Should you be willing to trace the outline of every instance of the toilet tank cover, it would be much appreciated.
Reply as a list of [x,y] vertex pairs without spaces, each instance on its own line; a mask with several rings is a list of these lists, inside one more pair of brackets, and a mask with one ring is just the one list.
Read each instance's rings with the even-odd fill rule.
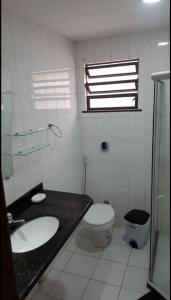
[[84,221],[92,225],[101,225],[105,224],[109,222],[113,219],[114,215],[114,211],[111,205],[97,203],[92,205],[87,212],[84,217]]

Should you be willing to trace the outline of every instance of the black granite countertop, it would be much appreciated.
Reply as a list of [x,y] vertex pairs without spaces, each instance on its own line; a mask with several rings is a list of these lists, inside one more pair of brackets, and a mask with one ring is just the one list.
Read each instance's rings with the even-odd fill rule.
[[[36,283],[72,233],[93,202],[93,200],[88,196],[80,194],[69,193],[46,190],[43,191],[43,185],[41,184],[7,207],[7,211],[12,213],[14,219],[24,218],[26,222],[32,219],[42,216],[56,216],[59,220],[59,228],[55,235],[46,243],[38,248],[24,253],[13,253],[14,266],[16,275],[17,287],[20,300],[24,299]],[[43,202],[34,204],[30,200],[32,196],[38,192],[46,192],[46,198]],[[11,227],[11,232],[17,228]]]

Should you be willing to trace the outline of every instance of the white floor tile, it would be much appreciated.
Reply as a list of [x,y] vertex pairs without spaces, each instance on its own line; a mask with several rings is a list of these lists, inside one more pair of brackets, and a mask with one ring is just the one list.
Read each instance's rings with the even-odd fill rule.
[[91,240],[87,238],[83,238],[78,247],[76,250],[76,252],[83,254],[88,255],[95,257],[99,257],[102,253],[102,250],[100,248],[96,247],[92,244]]
[[84,294],[82,300],[117,300],[120,288],[116,286],[109,285],[92,280],[91,280],[88,285]]
[[170,277],[170,263],[169,265],[170,259],[170,246],[169,241],[170,243],[170,237],[162,234],[160,232],[158,239],[158,241],[156,251],[156,255],[154,265],[153,280],[155,283],[160,289],[160,290],[164,292],[164,294],[168,295],[168,298],[171,298],[169,297],[170,293],[169,287]]
[[144,246],[142,249],[142,250],[149,251],[150,249],[150,239]]
[[114,261],[125,264],[127,264],[131,251],[131,249],[132,248],[121,245],[109,244],[104,250],[102,254],[101,258],[103,258]]
[[114,227],[113,232],[111,243],[122,245],[130,247],[126,242],[126,241],[123,240],[122,237],[125,233],[125,228],[121,227]]
[[45,300],[46,299],[46,295],[42,294],[43,293],[36,292],[31,299],[32,300]]
[[82,226],[81,226],[79,230],[77,231],[77,235],[87,238],[90,238],[92,234],[92,232],[91,231],[87,229]]
[[89,278],[92,274],[94,270],[97,263],[98,259],[94,258],[95,257],[86,256],[81,254],[75,253],[65,268],[65,272],[68,272],[73,274],[78,275]]
[[45,299],[42,300],[61,300],[59,298],[53,297],[47,295]]
[[71,240],[67,244],[65,248],[65,250],[71,251],[75,251],[79,245],[80,241],[81,243],[82,237],[78,236],[73,236]]
[[122,288],[120,292],[120,295],[118,300],[136,300],[143,296],[143,294],[141,293],[136,292],[125,289]]
[[51,270],[48,275],[46,280],[42,282],[38,283],[38,289],[44,293],[47,293],[48,295],[49,292],[55,284],[57,282],[58,278],[59,277],[61,272],[57,270]]
[[125,274],[122,287],[128,289],[142,293],[148,292],[150,290],[146,287],[148,274],[147,270],[141,269],[136,267],[128,266],[126,271]]
[[66,300],[80,300],[88,282],[88,279],[76,276],[71,274],[64,273],[63,272],[58,280],[58,281],[50,292],[49,294],[54,297],[58,297],[59,299]]
[[39,293],[38,286],[38,284],[36,284],[29,293],[25,299],[26,300],[31,300],[36,293],[36,292]]
[[121,285],[123,279],[126,266],[123,264],[118,263],[104,260],[100,259],[98,264],[96,268],[92,277],[93,279],[106,283],[113,284],[119,286]]
[[135,266],[141,268],[148,269],[149,267],[149,251],[147,251],[139,249],[132,249],[131,255],[128,262],[128,265]]
[[81,223],[80,223],[75,230],[73,234],[76,235],[82,236],[83,237],[88,238],[92,235],[92,231],[87,229],[88,228],[84,228],[86,227]]
[[70,259],[73,254],[73,252],[69,251],[65,251],[65,249],[61,255],[56,257],[54,263],[53,262],[53,267],[54,269],[63,270],[66,265]]

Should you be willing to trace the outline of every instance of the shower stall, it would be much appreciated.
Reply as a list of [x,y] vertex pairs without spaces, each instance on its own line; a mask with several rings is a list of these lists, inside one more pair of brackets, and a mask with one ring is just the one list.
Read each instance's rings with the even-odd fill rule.
[[148,285],[154,289],[166,299],[170,300],[170,71],[153,73],[151,77],[154,82],[154,96],[153,119],[153,131],[152,154],[152,165],[151,188],[151,226],[150,249],[150,263]]

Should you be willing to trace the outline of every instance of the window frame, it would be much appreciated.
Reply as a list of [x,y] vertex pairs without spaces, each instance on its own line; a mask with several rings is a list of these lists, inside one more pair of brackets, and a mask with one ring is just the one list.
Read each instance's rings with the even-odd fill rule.
[[104,98],[104,96],[100,95],[102,96],[92,95],[94,96],[87,96],[87,111],[98,111],[103,110],[103,111],[107,110],[108,111],[127,110],[137,110],[138,108],[138,94],[136,93],[130,93],[128,94],[123,94],[109,95],[105,95],[105,99],[106,98],[115,98],[132,96],[135,97],[135,106],[129,106],[111,107],[107,107],[109,108],[103,107],[91,108],[90,105],[90,101],[91,99]]
[[[83,112],[85,112],[116,111],[133,111],[142,110],[138,108],[138,98],[139,76],[139,59],[137,58],[135,59],[129,59],[110,62],[85,64],[85,84],[86,98],[87,110]],[[110,98],[129,97],[127,96],[135,97],[135,105],[133,106],[125,106],[115,107],[117,106],[109,107],[101,107],[91,108],[90,104],[90,100],[92,99],[103,98]],[[128,66],[130,65],[135,65],[136,70],[135,72],[121,73],[110,74],[100,75],[91,75],[89,71],[89,70],[93,69],[106,68],[116,66],[114,67],[124,66]],[[113,84],[127,83],[131,83],[134,82],[135,84],[135,88],[133,89],[122,89],[105,91],[91,91],[90,87],[95,85],[98,86]],[[119,80],[113,81],[92,82],[88,82],[88,78],[91,79],[99,78],[128,76],[129,75],[137,75],[136,79]]]

